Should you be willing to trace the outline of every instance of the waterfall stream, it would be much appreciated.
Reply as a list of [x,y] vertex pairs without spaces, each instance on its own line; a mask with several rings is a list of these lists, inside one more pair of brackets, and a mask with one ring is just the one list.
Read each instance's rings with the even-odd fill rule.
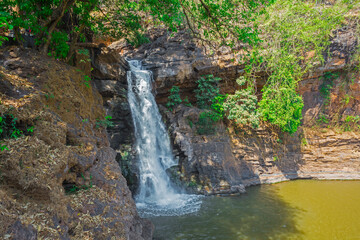
[[181,189],[177,189],[171,182],[166,170],[171,167],[177,164],[172,155],[170,140],[160,114],[152,92],[152,72],[147,70],[142,69],[141,61],[131,60],[129,62],[130,70],[127,74],[128,88],[128,98],[135,130],[136,143],[135,143],[139,161],[139,190],[135,198],[137,207],[141,215],[146,217],[151,216],[166,216],[187,214],[193,212],[198,211],[201,205],[200,196],[195,195],[185,194]]

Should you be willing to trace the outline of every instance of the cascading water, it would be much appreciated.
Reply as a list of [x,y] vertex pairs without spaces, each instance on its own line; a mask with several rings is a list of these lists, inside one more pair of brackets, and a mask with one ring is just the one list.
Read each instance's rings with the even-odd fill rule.
[[142,69],[141,61],[132,60],[128,62],[131,70],[127,72],[128,90],[128,99],[135,129],[136,147],[139,159],[139,173],[140,177],[139,188],[139,192],[135,198],[137,207],[141,215],[146,217],[153,216],[161,216],[180,215],[198,211],[201,205],[200,196],[182,193],[172,185],[169,177],[165,170],[176,164],[172,156],[170,141],[168,136],[152,92],[152,72]]

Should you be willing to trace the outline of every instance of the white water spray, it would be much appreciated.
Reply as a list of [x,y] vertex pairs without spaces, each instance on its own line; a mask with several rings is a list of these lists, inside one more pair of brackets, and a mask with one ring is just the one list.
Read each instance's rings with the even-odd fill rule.
[[142,69],[141,61],[132,60],[128,62],[131,70],[127,72],[128,90],[128,99],[135,129],[136,145],[138,156],[140,162],[139,167],[140,180],[139,185],[139,191],[135,199],[140,214],[146,217],[153,216],[161,216],[180,215],[198,211],[201,205],[200,196],[181,193],[172,186],[170,179],[165,170],[177,164],[173,158],[169,138],[164,125],[152,92],[152,72],[147,70]]

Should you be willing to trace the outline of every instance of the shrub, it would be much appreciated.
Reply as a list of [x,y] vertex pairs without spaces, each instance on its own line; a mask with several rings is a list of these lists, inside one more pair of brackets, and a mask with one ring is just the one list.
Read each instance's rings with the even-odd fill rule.
[[0,151],[8,150],[8,146],[4,144],[1,143],[1,140],[6,139],[16,139],[22,136],[23,135],[28,135],[32,134],[34,130],[34,126],[27,126],[21,130],[18,125],[17,122],[18,119],[12,114],[8,112],[0,116]]
[[106,115],[104,120],[99,120],[98,118],[95,124],[96,128],[97,128],[104,127],[102,128],[113,127],[114,125],[112,121],[111,122],[112,117],[108,115]]
[[59,58],[64,59],[67,57],[70,47],[67,43],[68,41],[68,35],[65,33],[60,31],[56,31],[52,33],[51,44],[50,46],[52,51],[52,53],[51,55],[49,52],[50,57],[52,55],[56,58],[59,59]]
[[359,115],[353,116],[349,115],[345,117],[345,122],[343,126],[345,132],[346,131],[351,131],[357,129],[355,128],[356,126],[359,130],[360,126],[358,124],[360,120],[360,116]]
[[88,75],[84,75],[84,80],[83,84],[88,88],[90,88],[90,85],[91,79]]
[[182,101],[179,92],[179,87],[175,86],[173,86],[170,90],[170,96],[168,97],[168,101],[166,105],[167,108],[171,111],[177,106],[182,103]]
[[197,123],[197,133],[201,135],[210,135],[215,134],[216,127],[215,126],[218,121],[222,119],[219,114],[215,112],[210,110],[206,110],[200,114],[199,119]]
[[197,104],[199,108],[205,109],[209,109],[212,104],[213,104],[213,100],[219,95],[219,89],[218,84],[221,79],[222,78],[217,78],[212,75],[202,76],[196,83],[198,85],[196,90],[195,91],[197,100]]
[[279,89],[274,89],[269,87],[264,89],[263,95],[263,99],[259,102],[259,110],[264,120],[270,122],[275,125],[279,126],[281,130],[287,132],[292,133],[296,133],[297,129],[301,122],[302,116],[303,101],[302,97],[297,94],[295,88],[280,87]]
[[[238,90],[232,95],[228,95],[225,103],[224,104],[224,108],[227,113],[227,118],[230,120],[234,120],[237,124],[250,125],[254,128],[257,128],[259,125],[259,117],[260,115],[257,109],[257,103],[258,101],[256,96],[252,87],[247,87],[249,88]],[[242,78],[237,79],[237,83],[241,86],[245,84],[246,80],[243,76]]]

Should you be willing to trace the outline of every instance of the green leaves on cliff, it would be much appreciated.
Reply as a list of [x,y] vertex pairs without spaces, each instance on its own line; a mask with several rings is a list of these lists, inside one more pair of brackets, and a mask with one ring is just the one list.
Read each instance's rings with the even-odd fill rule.
[[289,0],[278,0],[276,3],[266,8],[266,13],[257,19],[256,23],[261,30],[260,35],[263,42],[255,46],[249,56],[249,63],[246,68],[247,74],[250,78],[256,80],[256,73],[265,72],[269,76],[263,89],[262,90],[263,94],[259,104],[259,112],[264,121],[268,121],[283,130],[291,133],[295,132],[300,124],[302,116],[303,100],[297,93],[298,83],[308,72],[315,68],[323,65],[328,54],[332,31],[341,27],[345,15],[352,6],[351,1],[336,1],[333,5],[329,5],[315,1]]
[[[257,109],[257,104],[258,100],[255,94],[253,86],[249,86],[245,89],[238,90],[232,95],[228,95],[226,101],[223,105],[225,110],[227,114],[227,118],[230,120],[234,120],[237,124],[250,125],[254,128],[258,128],[260,121],[260,115]],[[237,79],[237,83],[242,87],[246,82],[246,78],[242,77]]]
[[215,99],[219,94],[219,88],[218,84],[221,79],[213,76],[214,75],[208,75],[206,76],[202,76],[197,82],[196,80],[197,85],[197,89],[193,90],[196,94],[197,102],[198,107],[204,109],[209,109],[213,103]]
[[173,86],[170,90],[170,96],[168,97],[168,101],[166,105],[167,108],[171,111],[177,106],[182,103],[182,99],[181,99],[179,91],[179,87],[177,86]]

